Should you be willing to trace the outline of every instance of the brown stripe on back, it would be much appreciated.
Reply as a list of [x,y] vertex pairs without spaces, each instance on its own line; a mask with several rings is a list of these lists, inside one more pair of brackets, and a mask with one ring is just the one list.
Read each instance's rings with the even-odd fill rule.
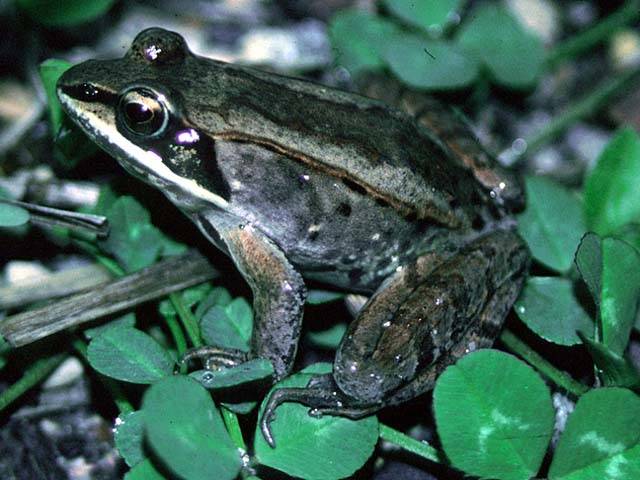
[[433,215],[440,213],[434,210],[418,209],[406,202],[380,191],[361,179],[354,176],[344,169],[328,165],[311,156],[291,149],[267,139],[249,135],[240,132],[228,131],[215,134],[213,138],[222,140],[253,143],[264,147],[309,166],[317,171],[330,175],[342,181],[351,189],[371,196],[380,204],[386,204],[395,209],[398,213],[407,218],[432,221],[436,223],[455,228],[460,225],[460,220],[452,214]]

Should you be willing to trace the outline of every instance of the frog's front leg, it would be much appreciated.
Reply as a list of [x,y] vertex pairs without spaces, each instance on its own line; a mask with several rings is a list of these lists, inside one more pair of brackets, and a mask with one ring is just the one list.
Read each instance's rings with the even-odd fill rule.
[[307,388],[275,390],[269,400],[261,421],[261,427],[267,441],[273,445],[269,424],[275,409],[281,403],[291,401],[310,405],[312,414],[328,414],[358,418],[386,406],[400,403],[431,389],[438,374],[458,358],[471,350],[490,346],[498,335],[506,314],[518,295],[529,263],[529,255],[521,239],[511,231],[497,231],[475,240],[459,252],[435,265],[421,257],[414,264],[406,266],[380,287],[363,308],[346,333],[336,355],[332,375],[313,378]]
[[[236,222],[219,222],[215,224],[216,243],[226,250],[252,290],[255,316],[249,358],[263,358],[270,361],[274,368],[276,380],[286,376],[291,370],[295,357],[300,333],[306,290],[302,277],[294,268],[277,245],[252,225],[240,225]],[[196,349],[196,355],[206,358],[210,353],[214,363],[226,366],[225,360],[234,361],[234,351],[222,351],[208,347]],[[243,359],[236,359],[235,364],[239,363]]]

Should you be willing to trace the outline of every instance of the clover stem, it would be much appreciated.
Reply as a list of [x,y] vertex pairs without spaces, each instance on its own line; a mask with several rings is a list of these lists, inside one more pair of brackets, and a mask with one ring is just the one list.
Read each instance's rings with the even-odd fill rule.
[[242,450],[246,452],[247,448],[243,438],[241,429],[238,420],[237,416],[235,413],[223,406],[222,405],[221,410],[223,420],[232,440],[237,448]]
[[177,313],[182,323],[192,345],[197,348],[203,346],[202,338],[201,339],[197,322],[192,312],[184,304],[180,296],[177,292],[169,294],[169,298]]
[[583,53],[591,49],[596,45],[606,40],[614,33],[621,28],[634,22],[640,18],[640,0],[629,0],[621,7],[616,11],[586,30],[575,35],[553,48],[547,57],[546,61],[549,67],[553,68],[565,61],[574,58]]
[[583,98],[549,121],[543,129],[530,138],[525,140],[527,147],[523,153],[528,155],[538,150],[561,135],[569,126],[594,114],[613,97],[619,94],[631,86],[640,79],[640,68],[635,68],[624,72],[612,78],[604,80],[593,91]]
[[570,393],[578,397],[587,392],[590,389],[585,385],[577,381],[565,372],[560,370],[555,367],[536,352],[509,330],[505,328],[500,337],[501,341],[507,348],[521,357],[537,369],[541,373],[558,386]]
[[408,451],[427,459],[437,463],[443,463],[442,454],[437,450],[426,442],[417,440],[407,435],[384,424],[379,425],[380,430],[379,437],[384,440],[399,446]]
[[54,370],[58,367],[67,356],[65,353],[56,354],[37,360],[26,369],[23,375],[20,379],[5,390],[0,395],[0,412],[29,390],[41,382]]

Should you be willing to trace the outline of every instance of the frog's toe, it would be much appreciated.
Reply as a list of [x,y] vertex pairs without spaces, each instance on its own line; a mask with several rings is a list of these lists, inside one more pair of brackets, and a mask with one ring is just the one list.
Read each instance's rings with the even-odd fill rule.
[[275,418],[275,410],[283,403],[290,402],[301,403],[315,408],[313,404],[314,397],[313,393],[316,389],[302,388],[279,388],[272,391],[267,401],[260,420],[260,425],[261,431],[266,442],[273,448],[276,446],[275,439],[271,430],[271,423]]
[[276,419],[275,411],[280,404],[289,401],[289,397],[292,391],[302,390],[303,389],[291,388],[282,388],[275,390],[270,394],[262,414],[260,421],[260,425],[261,431],[266,442],[273,448],[276,446],[275,439],[271,430],[271,422]]
[[271,422],[275,419],[275,415],[273,410],[267,405],[264,411],[260,420],[260,427],[263,437],[267,443],[271,448],[275,448],[275,440],[273,434],[271,430]]
[[359,419],[374,413],[379,409],[381,405],[358,405],[353,403],[353,399],[349,398],[337,388],[330,375],[317,375],[311,380],[307,387],[297,388],[280,388],[272,391],[265,406],[260,423],[262,434],[269,445],[275,449],[275,441],[270,426],[271,422],[275,419],[275,411],[279,405],[289,402],[299,403],[310,407],[309,415],[316,418],[326,415],[342,416],[353,419]]
[[247,361],[247,354],[239,350],[229,349],[224,349],[213,346],[203,346],[189,350],[183,354],[179,360],[178,364],[182,365],[194,359],[200,359],[207,370],[218,370],[222,368],[230,368]]
[[309,415],[315,418],[320,418],[325,415],[334,416],[342,416],[353,420],[357,420],[371,415],[377,412],[380,408],[379,406],[363,407],[350,407],[345,405],[338,407],[328,407],[322,408],[314,407],[309,410]]

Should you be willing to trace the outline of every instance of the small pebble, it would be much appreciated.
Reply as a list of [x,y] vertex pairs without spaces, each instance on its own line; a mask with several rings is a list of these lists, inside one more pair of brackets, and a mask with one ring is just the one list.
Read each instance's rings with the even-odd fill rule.
[[49,389],[64,386],[72,383],[81,377],[84,371],[84,369],[80,361],[74,357],[70,357],[62,363],[49,377],[44,383],[43,386],[45,389]]
[[507,0],[507,6],[509,9],[522,24],[542,39],[545,44],[551,44],[558,36],[560,29],[560,25],[558,12],[554,4],[548,0]]
[[37,278],[47,276],[49,273],[48,269],[38,262],[34,261],[29,261],[13,260],[6,263],[4,276],[7,283],[13,283],[26,280],[37,279]]
[[609,52],[614,68],[618,69],[632,68],[640,65],[640,35],[635,31],[629,29],[616,33],[613,37],[610,44],[610,48]]
[[253,29],[239,40],[240,47],[238,60],[249,64],[268,65],[280,70],[307,70],[325,67],[331,62],[331,49],[325,24],[316,20],[306,20],[287,28],[273,27],[265,27]]
[[588,27],[596,20],[598,13],[597,9],[593,2],[587,1],[577,1],[571,3],[566,10],[566,20],[569,26],[579,29],[582,29]]
[[592,168],[595,164],[597,159],[607,143],[611,138],[611,134],[602,129],[583,123],[578,123],[571,127],[566,134],[566,144],[576,159],[588,169]]

